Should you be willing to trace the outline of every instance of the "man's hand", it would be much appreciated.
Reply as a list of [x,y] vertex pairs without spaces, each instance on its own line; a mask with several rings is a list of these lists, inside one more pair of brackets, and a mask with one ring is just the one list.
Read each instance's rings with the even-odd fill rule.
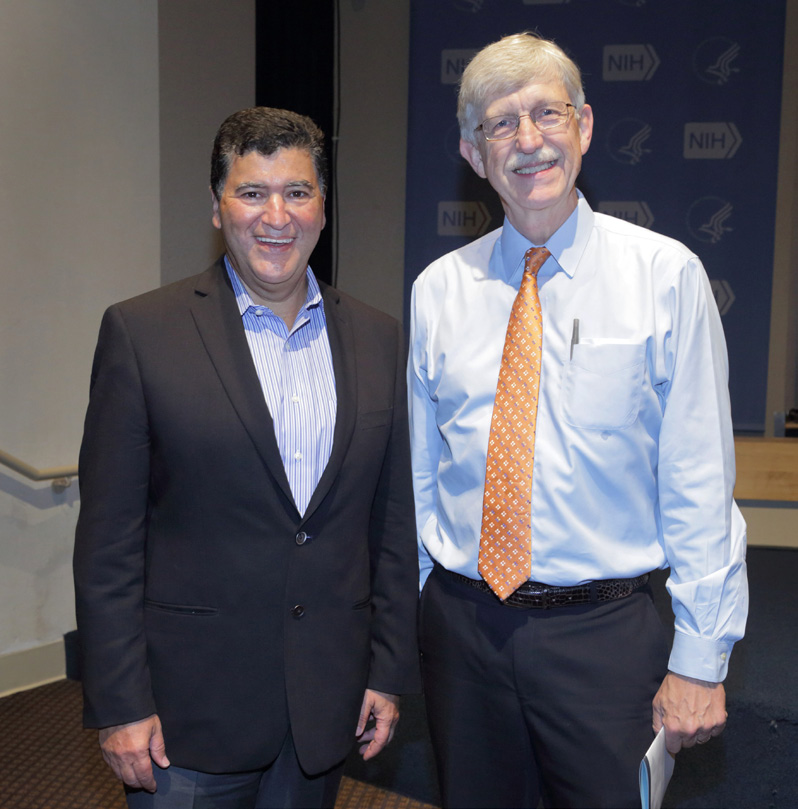
[[712,737],[719,735],[725,727],[727,716],[725,708],[725,691],[722,683],[708,682],[669,672],[665,678],[653,701],[653,728],[656,734],[664,725],[667,750],[674,755],[682,748],[704,743]]
[[154,714],[147,718],[136,722],[103,728],[99,732],[99,740],[103,757],[118,779],[133,788],[142,788],[149,792],[156,792],[156,783],[153,776],[151,759],[160,767],[165,768],[171,765],[165,753],[165,746],[160,721],[157,715]]
[[[361,744],[359,751],[365,761],[370,759],[377,755],[393,738],[395,727],[399,718],[399,707],[400,697],[366,688],[356,731],[356,736]],[[366,731],[366,725],[370,717],[375,720],[375,725]]]

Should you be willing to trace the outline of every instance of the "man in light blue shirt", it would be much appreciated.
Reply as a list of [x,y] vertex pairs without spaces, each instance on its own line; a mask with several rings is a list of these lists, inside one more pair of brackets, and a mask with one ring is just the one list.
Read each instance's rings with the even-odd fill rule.
[[[578,68],[556,45],[527,33],[504,38],[479,52],[463,73],[458,105],[462,156],[499,194],[506,215],[503,227],[431,264],[414,283],[409,374],[412,450],[421,575],[421,641],[428,712],[445,806],[538,806],[622,807],[638,805],[637,767],[655,732],[663,727],[672,754],[721,733],[726,720],[723,684],[733,643],[743,635],[747,607],[745,524],[732,498],[735,472],[725,343],[717,310],[700,259],[674,240],[593,211],[574,185],[593,133],[593,114],[585,100]],[[508,318],[521,283],[525,253],[531,246],[545,246],[551,254],[538,272],[543,341],[532,478],[529,580],[502,602],[477,571],[488,439]],[[676,633],[670,654],[648,590],[647,573],[669,565]]]

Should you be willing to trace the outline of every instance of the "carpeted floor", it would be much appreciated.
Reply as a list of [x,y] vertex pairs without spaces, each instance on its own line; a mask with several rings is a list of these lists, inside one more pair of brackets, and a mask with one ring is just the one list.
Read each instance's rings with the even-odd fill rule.
[[[64,680],[0,699],[0,809],[125,809],[126,805],[121,787],[103,761],[97,743],[96,732],[81,729],[81,690],[80,683]],[[434,809],[430,805],[345,776],[339,794],[335,809]]]

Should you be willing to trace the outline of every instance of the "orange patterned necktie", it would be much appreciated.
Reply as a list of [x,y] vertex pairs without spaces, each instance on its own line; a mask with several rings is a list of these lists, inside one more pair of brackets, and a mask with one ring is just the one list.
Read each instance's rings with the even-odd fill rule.
[[532,247],[526,253],[523,279],[511,311],[501,362],[489,437],[478,568],[480,574],[500,599],[504,600],[529,578],[531,573],[531,492],[542,347],[542,317],[536,274],[551,253],[544,247]]

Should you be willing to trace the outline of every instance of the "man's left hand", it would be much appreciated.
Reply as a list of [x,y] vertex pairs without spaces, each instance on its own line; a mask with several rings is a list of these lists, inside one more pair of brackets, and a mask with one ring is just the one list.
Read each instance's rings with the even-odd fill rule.
[[[374,757],[392,740],[399,717],[399,708],[400,696],[388,694],[366,688],[356,731],[356,736],[361,744],[359,751],[365,761]],[[366,726],[369,718],[374,718],[375,724],[366,731]]]
[[704,743],[722,732],[726,724],[725,691],[722,683],[709,682],[669,672],[665,678],[653,701],[653,729],[656,734],[664,725],[667,750],[674,755],[682,748]]

